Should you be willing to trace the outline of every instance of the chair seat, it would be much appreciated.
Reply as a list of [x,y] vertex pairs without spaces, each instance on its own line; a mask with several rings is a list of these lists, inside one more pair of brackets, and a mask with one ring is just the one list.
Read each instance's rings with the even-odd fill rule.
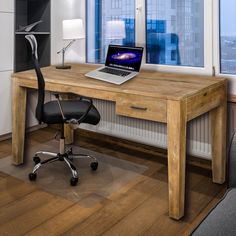
[[[81,100],[62,100],[64,101],[60,101],[64,115],[65,116],[67,120],[73,119],[77,119],[81,118],[91,104],[87,101]],[[60,110],[59,106],[57,101],[51,101],[49,102],[44,104],[43,118],[43,122],[49,124],[51,124],[64,123]],[[93,105],[92,107],[83,123],[86,123],[96,125],[100,120],[100,115],[96,108]]]

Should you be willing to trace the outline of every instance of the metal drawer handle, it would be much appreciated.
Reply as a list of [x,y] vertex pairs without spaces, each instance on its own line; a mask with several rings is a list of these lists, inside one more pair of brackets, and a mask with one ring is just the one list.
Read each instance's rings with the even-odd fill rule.
[[132,106],[130,106],[130,108],[138,110],[146,111],[148,108],[144,107]]

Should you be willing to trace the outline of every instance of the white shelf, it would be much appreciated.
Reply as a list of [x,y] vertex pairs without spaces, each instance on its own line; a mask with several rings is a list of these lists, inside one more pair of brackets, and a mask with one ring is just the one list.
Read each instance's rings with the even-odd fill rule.
[[25,35],[29,34],[44,35],[50,35],[50,32],[36,32],[32,31],[28,32],[20,32],[16,31],[15,34],[18,35]]

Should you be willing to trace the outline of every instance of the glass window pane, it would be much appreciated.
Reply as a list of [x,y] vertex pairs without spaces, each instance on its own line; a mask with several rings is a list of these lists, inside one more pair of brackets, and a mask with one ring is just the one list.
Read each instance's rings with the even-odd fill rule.
[[220,42],[221,46],[220,49],[220,53],[221,73],[230,74],[236,74],[236,29],[235,25],[236,19],[236,1],[234,0],[221,0],[220,3]]
[[152,64],[175,65],[200,67],[204,67],[204,0],[146,0],[146,33],[147,49],[146,62]]
[[109,44],[125,45],[130,46],[135,46],[135,0],[87,0],[87,63],[104,63],[106,55],[107,48]]

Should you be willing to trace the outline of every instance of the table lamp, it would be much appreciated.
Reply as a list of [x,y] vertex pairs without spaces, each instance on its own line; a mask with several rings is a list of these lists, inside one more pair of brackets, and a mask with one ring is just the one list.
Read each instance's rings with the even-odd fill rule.
[[59,51],[56,53],[58,54],[62,53],[62,65],[58,66],[55,67],[58,69],[69,69],[72,67],[64,64],[65,58],[65,53],[68,48],[78,39],[84,39],[85,37],[85,35],[83,23],[82,19],[72,19],[70,20],[63,20],[62,24],[63,36],[63,40],[70,40],[68,44],[65,46]]
[[116,39],[122,39],[126,38],[125,23],[124,21],[120,20],[113,20],[111,21],[107,21],[106,36],[107,39],[115,40]]

